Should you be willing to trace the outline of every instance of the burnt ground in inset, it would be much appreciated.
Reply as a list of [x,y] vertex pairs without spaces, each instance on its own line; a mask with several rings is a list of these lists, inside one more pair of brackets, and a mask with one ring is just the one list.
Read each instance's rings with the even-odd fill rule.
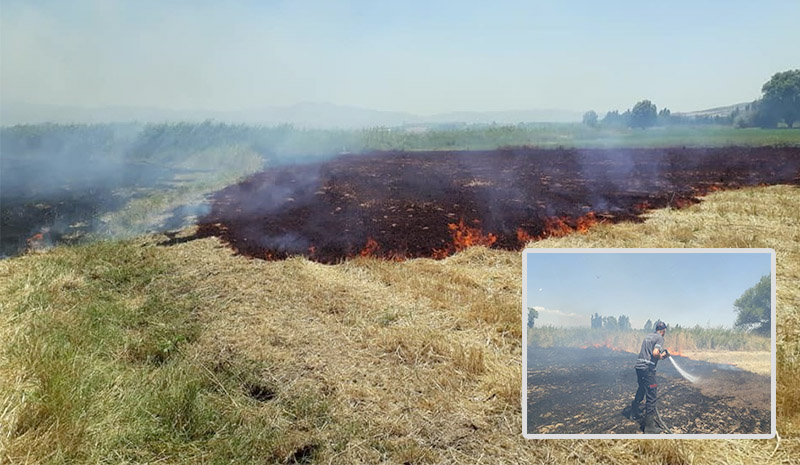
[[443,257],[466,245],[478,243],[504,249],[520,249],[529,239],[559,234],[597,221],[614,222],[636,219],[646,209],[689,205],[710,190],[756,185],[800,182],[800,147],[731,147],[723,148],[617,149],[514,149],[478,152],[394,152],[342,156],[323,163],[279,167],[260,173],[213,195],[211,212],[200,220],[199,236],[219,236],[241,254],[253,257],[280,259],[299,253],[319,262],[333,263],[360,253],[390,258]]
[[[529,348],[527,368],[527,430],[529,434],[638,434],[642,432],[642,424],[625,418],[637,389],[637,380],[634,367],[637,354],[603,348]],[[771,417],[770,378],[741,370],[723,363],[715,364],[676,356],[676,361],[682,369],[699,378],[698,382],[693,384],[681,377],[668,360],[659,361],[657,370],[658,396],[657,408],[664,423],[676,434],[769,434]]]

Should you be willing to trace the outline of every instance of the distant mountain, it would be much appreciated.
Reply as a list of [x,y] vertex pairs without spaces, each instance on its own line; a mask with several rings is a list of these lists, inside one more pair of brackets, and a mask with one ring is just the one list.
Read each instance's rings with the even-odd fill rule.
[[287,106],[265,106],[233,111],[193,110],[174,110],[151,107],[122,106],[90,107],[13,103],[0,103],[0,124],[4,126],[19,124],[48,122],[59,123],[94,123],[135,121],[145,123],[172,122],[197,122],[207,120],[264,125],[293,124],[299,126],[319,128],[353,128],[383,126],[392,127],[412,125],[458,123],[467,124],[497,123],[510,124],[536,122],[579,122],[582,114],[574,111],[555,109],[533,109],[529,110],[452,112],[424,116],[405,112],[385,111],[327,103],[304,102]]

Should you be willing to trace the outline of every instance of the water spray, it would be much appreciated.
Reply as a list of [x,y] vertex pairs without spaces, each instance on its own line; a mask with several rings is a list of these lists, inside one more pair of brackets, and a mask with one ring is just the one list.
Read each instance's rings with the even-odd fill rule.
[[680,375],[687,380],[692,383],[696,383],[700,379],[695,376],[690,374],[682,369],[677,363],[667,350],[664,350],[667,356]]

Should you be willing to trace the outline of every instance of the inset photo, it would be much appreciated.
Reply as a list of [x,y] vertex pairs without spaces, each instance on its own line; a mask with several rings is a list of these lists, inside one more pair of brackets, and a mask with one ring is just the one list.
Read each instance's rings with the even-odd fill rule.
[[526,438],[655,438],[662,437],[731,438],[771,439],[775,434],[775,252],[771,249],[526,249],[523,254],[523,386],[522,393],[523,433]]

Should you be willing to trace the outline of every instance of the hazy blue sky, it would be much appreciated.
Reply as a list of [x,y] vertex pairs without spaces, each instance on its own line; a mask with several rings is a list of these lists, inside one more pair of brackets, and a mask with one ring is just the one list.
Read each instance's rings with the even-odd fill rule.
[[594,109],[625,109],[644,97],[675,111],[688,111],[752,100],[760,96],[760,87],[773,73],[800,67],[800,1],[681,1],[659,2],[625,1],[529,1],[507,2],[466,1],[338,2],[242,1],[37,1],[3,0],[0,10],[0,96],[7,101],[88,105],[132,105],[225,110],[264,105],[286,105],[309,100],[426,114],[456,110],[497,110],[535,108]]
[[692,326],[696,324],[732,327],[736,316],[733,307],[734,301],[763,276],[771,273],[770,255],[766,253],[536,253],[527,255],[527,307],[539,307],[540,318],[536,325],[590,326],[590,316],[596,312],[604,316],[629,315],[633,328],[642,328],[648,318],[654,321],[661,319],[671,325]]

